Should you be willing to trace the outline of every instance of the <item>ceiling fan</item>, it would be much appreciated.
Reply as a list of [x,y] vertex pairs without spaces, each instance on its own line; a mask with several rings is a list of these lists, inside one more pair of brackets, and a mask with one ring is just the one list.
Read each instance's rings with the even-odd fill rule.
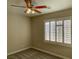
[[25,11],[24,12],[28,14],[30,13],[34,14],[35,13],[43,13],[39,10],[37,9],[49,8],[45,5],[34,6],[32,3],[34,1],[30,0],[24,0],[24,1],[26,5],[27,6],[22,6],[12,5],[10,6],[18,7],[25,8]]

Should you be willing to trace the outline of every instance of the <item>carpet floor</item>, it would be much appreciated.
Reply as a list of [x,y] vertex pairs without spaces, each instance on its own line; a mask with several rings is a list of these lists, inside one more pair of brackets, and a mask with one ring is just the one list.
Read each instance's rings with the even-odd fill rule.
[[42,52],[35,49],[30,48],[30,49],[25,50],[18,53],[13,54],[8,56],[7,59],[63,59],[58,57]]

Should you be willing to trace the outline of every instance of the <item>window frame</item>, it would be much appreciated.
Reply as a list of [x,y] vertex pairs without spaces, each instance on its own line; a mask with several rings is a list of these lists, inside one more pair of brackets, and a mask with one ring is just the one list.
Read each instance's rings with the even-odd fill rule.
[[[72,47],[72,21],[71,16],[69,17],[65,18],[67,19],[63,18],[59,18],[53,19],[49,19],[49,21],[47,20],[48,21],[44,21],[44,41],[49,44],[53,44],[63,46],[68,47]],[[48,22],[55,21],[55,28],[56,28],[56,22],[59,21],[63,21],[63,27],[62,25],[63,30],[62,28],[63,34],[64,34],[64,20],[71,20],[71,44],[64,43],[64,35],[61,37],[63,37],[63,41],[62,39],[63,42],[58,42],[56,40],[57,36],[56,38],[57,34],[56,31],[57,29],[55,29],[55,37],[55,41],[50,41],[50,38],[49,40],[45,40],[45,22]],[[49,26],[50,28],[50,25]],[[49,30],[50,30],[50,29],[49,28]],[[50,34],[50,33],[49,32],[49,34]]]

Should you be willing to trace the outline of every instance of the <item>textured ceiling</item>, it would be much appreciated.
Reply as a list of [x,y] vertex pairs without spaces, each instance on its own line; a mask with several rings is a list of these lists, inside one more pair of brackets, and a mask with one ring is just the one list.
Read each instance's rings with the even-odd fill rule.
[[[32,14],[27,15],[29,14],[26,15],[29,16],[34,16],[44,14],[58,11],[70,8],[72,8],[72,0],[31,0],[34,2],[31,4],[36,5],[45,5],[49,7],[49,10],[48,8],[42,9],[39,10],[43,13],[38,14],[40,13]],[[11,4],[22,5],[22,6],[25,5],[24,0],[8,0],[9,2],[7,3]],[[21,11],[21,13],[24,13],[23,11],[25,10],[23,9],[19,8],[17,9]]]

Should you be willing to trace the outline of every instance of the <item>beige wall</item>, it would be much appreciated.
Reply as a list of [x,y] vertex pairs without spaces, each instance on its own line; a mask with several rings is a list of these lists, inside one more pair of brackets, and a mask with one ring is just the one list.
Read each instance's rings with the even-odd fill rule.
[[[71,14],[71,9],[63,11],[53,13],[39,16],[34,17],[30,18],[33,20],[31,20],[23,14],[22,10],[23,12],[23,10],[19,8],[15,8],[10,6],[9,7],[10,3],[9,5],[10,1],[13,5],[14,1],[13,3],[12,0],[8,0],[9,3],[7,4],[9,4],[8,7],[8,20],[7,18],[8,28],[7,37],[8,41],[7,39],[7,44],[8,48],[7,46],[8,53],[9,53],[22,49],[30,47],[32,43],[32,45],[32,46],[38,48],[50,51],[51,52],[52,52],[63,55],[69,57],[71,57],[71,48],[67,47],[59,46],[52,44],[51,44],[44,42],[44,29],[43,20],[47,19],[48,18],[54,18],[66,16],[70,16]],[[17,1],[16,3],[18,3],[19,0],[14,0]],[[32,35],[32,39],[31,38]],[[32,42],[30,41],[32,40]],[[32,29],[31,28],[32,26]],[[31,32],[32,31],[32,34]]]
[[32,46],[37,48],[46,50],[51,52],[54,53],[68,57],[71,57],[71,53],[72,51],[70,47],[59,46],[57,45],[51,44],[44,42],[44,25],[43,21],[48,18],[56,18],[66,16],[71,16],[72,13],[70,12],[72,12],[71,9],[68,9],[68,10],[57,12],[49,14],[38,16],[30,18],[33,20],[31,20],[32,22]]
[[[12,0],[8,0],[8,14],[7,17],[9,18],[7,19],[8,26],[7,27],[8,27],[8,32],[7,32],[7,45],[8,47],[7,47],[7,51],[9,55],[9,53],[17,51],[17,50],[24,49],[24,48],[27,48],[30,47],[30,43],[32,42],[30,40],[31,39],[31,25],[30,25],[31,23],[30,23],[30,19],[20,12],[24,10],[21,10],[20,8],[15,8],[15,7],[12,7],[10,6],[11,4],[10,2],[12,2]],[[13,3],[12,4],[13,4]]]

